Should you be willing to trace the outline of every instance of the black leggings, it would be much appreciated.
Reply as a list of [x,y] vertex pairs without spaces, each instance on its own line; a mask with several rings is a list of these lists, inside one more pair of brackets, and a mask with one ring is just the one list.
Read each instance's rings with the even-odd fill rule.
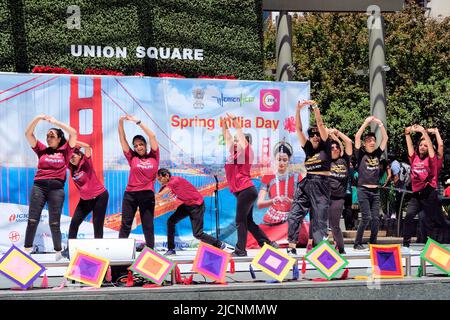
[[37,180],[35,181],[31,191],[29,203],[29,214],[25,237],[24,248],[32,248],[35,236],[40,219],[42,211],[46,203],[48,204],[49,220],[49,224],[53,242],[54,250],[57,251],[62,251],[61,243],[62,237],[60,227],[60,221],[62,209],[65,197],[64,186],[64,181],[55,179],[51,179],[47,180]]
[[68,239],[76,239],[79,227],[81,224],[91,211],[93,212],[93,218],[92,216],[94,231],[94,238],[103,238],[103,229],[107,205],[108,204],[109,194],[106,189],[103,193],[92,199],[86,200],[80,199],[70,223]]
[[262,246],[266,243],[270,243],[270,241],[266,235],[253,220],[253,205],[258,196],[257,189],[253,186],[233,194],[237,197],[236,218],[236,222],[237,232],[238,238],[235,250],[238,253],[246,253],[247,235],[249,231],[254,237],[260,246]]
[[288,239],[289,243],[297,244],[299,235],[299,229],[308,210],[310,214],[310,232],[309,239],[314,239],[314,245],[316,245],[328,237],[328,210],[330,203],[330,198],[329,177],[324,175],[308,174],[304,179],[297,184],[297,188],[295,192],[294,198],[288,218]]
[[422,219],[423,229],[421,230],[429,230],[431,225],[435,223],[445,227],[450,227],[450,222],[443,218],[443,215],[441,206],[441,202],[435,189],[429,185],[418,192],[413,193],[408,205],[407,212],[404,221],[404,231],[403,240],[404,244],[409,244],[412,236],[415,236],[414,217],[423,210],[424,213],[419,215],[419,219]]
[[193,234],[195,238],[199,240],[212,245],[216,247],[220,248],[222,242],[207,234],[203,230],[203,222],[205,209],[205,205],[203,202],[201,205],[197,205],[189,206],[183,204],[179,206],[173,214],[169,218],[167,222],[168,232],[168,250],[175,249],[175,227],[178,222],[185,218],[189,216],[191,222]]
[[138,206],[142,224],[142,227],[146,243],[149,248],[154,248],[154,221],[155,199],[154,192],[150,190],[144,190],[146,191],[125,192],[122,205],[122,216],[121,227],[119,233],[119,238],[127,238],[131,232],[132,225]]

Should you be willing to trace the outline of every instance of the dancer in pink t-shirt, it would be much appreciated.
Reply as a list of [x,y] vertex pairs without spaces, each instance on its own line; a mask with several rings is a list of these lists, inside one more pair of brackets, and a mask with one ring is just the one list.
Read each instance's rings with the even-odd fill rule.
[[[408,205],[405,221],[403,240],[403,245],[409,248],[411,237],[415,234],[414,223],[414,217],[423,209],[424,214],[418,216],[424,226],[424,230],[428,229],[433,222],[444,222],[446,227],[450,227],[450,222],[442,219],[442,214],[441,203],[438,197],[437,189],[437,179],[435,179],[437,161],[437,155],[434,149],[430,138],[427,131],[421,125],[415,125],[405,128],[405,134],[408,150],[408,154],[411,166],[411,180],[413,193]],[[415,148],[414,148],[412,140],[410,136],[411,132],[420,133],[422,136]]]
[[[77,133],[75,129],[63,123],[48,115],[39,115],[29,124],[26,130],[25,135],[30,145],[37,155],[39,160],[38,167],[34,180],[34,184],[30,194],[29,211],[29,215],[25,237],[24,249],[31,253],[35,236],[40,219],[42,211],[46,203],[48,204],[49,218],[49,224],[57,260],[62,258],[61,234],[60,225],[61,214],[65,196],[64,188],[67,166],[77,139]],[[37,125],[42,119],[60,128],[52,128],[48,131],[46,140],[48,147],[35,138],[34,132]],[[69,133],[69,142],[65,138],[64,133],[61,128]]]
[[92,154],[92,148],[87,144],[77,140],[77,146],[85,148],[85,153],[81,152],[80,148],[75,148],[69,164],[72,180],[79,191],[80,195],[80,199],[71,220],[68,239],[76,239],[79,227],[91,211],[93,213],[92,217],[94,230],[94,238],[103,238],[103,230],[105,217],[109,196],[108,192],[98,178],[94,169],[91,156]]
[[[154,222],[153,224],[155,206],[154,183],[156,179],[159,163],[159,149],[155,134],[150,129],[134,116],[127,115],[120,118],[119,123],[119,136],[121,145],[125,156],[130,166],[130,171],[128,183],[124,195],[122,205],[122,218],[121,227],[119,233],[119,238],[128,238],[137,209],[139,209],[146,245],[150,248],[154,248]],[[148,153],[146,139],[140,135],[135,135],[132,141],[133,145],[133,149],[130,148],[126,139],[124,128],[124,120],[133,122],[141,128],[149,138],[150,146],[150,150]]]
[[[258,193],[251,179],[250,172],[254,156],[251,146],[251,136],[244,134],[237,118],[231,114],[227,114],[228,117],[220,119],[223,131],[223,136],[226,143],[226,147],[230,153],[225,165],[225,171],[230,190],[237,197],[236,220],[237,234],[238,238],[235,250],[233,256],[246,256],[247,233],[250,231],[260,246],[271,242],[267,236],[253,220],[253,205],[258,196]],[[229,123],[236,129],[236,136],[234,139],[229,132]]]
[[167,222],[168,251],[164,255],[172,255],[176,254],[175,247],[175,227],[178,222],[189,216],[191,223],[194,237],[199,240],[212,245],[218,248],[224,249],[226,248],[226,244],[211,236],[203,232],[203,223],[205,208],[203,196],[200,193],[188,180],[178,176],[172,176],[169,170],[163,168],[158,170],[158,181],[161,185],[161,188],[156,197],[157,201],[161,201],[163,196],[169,194],[174,197],[182,203],[170,217]]

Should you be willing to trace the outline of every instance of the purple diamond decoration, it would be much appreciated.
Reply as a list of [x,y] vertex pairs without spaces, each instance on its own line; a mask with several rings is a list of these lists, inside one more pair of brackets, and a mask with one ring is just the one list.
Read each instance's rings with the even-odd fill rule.
[[396,271],[399,269],[396,267],[395,258],[393,252],[389,252],[377,251],[377,258],[380,270],[387,271]]
[[84,276],[83,277],[91,279],[95,279],[97,273],[99,268],[98,269],[98,264],[91,262],[86,259],[81,259],[80,263],[79,261],[80,274]]
[[329,269],[334,266],[337,262],[337,260],[327,251],[325,251],[316,259],[320,262],[328,269]]
[[260,265],[266,268],[277,275],[281,273],[287,264],[288,263],[288,259],[270,250],[265,250],[267,251],[263,254],[258,262]]
[[211,273],[217,276],[220,276],[222,263],[223,263],[223,257],[219,255],[213,253],[209,251],[205,251],[203,256],[203,260],[201,261],[200,268],[207,270]]

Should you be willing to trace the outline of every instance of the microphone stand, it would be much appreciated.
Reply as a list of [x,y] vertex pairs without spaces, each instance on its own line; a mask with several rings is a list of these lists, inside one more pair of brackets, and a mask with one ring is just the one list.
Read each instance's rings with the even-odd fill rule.
[[217,174],[215,174],[213,175],[216,183],[216,186],[214,191],[215,205],[215,209],[216,227],[216,239],[219,240],[220,231],[219,224],[219,196],[218,192],[219,188],[219,184],[217,176]]

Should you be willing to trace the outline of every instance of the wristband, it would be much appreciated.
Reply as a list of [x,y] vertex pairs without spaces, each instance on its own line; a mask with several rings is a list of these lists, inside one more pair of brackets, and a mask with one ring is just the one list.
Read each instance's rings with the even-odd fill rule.
[[140,125],[141,124],[141,120],[138,120],[136,123],[136,125]]
[[379,125],[380,128],[384,126],[384,124],[382,123],[380,124]]

